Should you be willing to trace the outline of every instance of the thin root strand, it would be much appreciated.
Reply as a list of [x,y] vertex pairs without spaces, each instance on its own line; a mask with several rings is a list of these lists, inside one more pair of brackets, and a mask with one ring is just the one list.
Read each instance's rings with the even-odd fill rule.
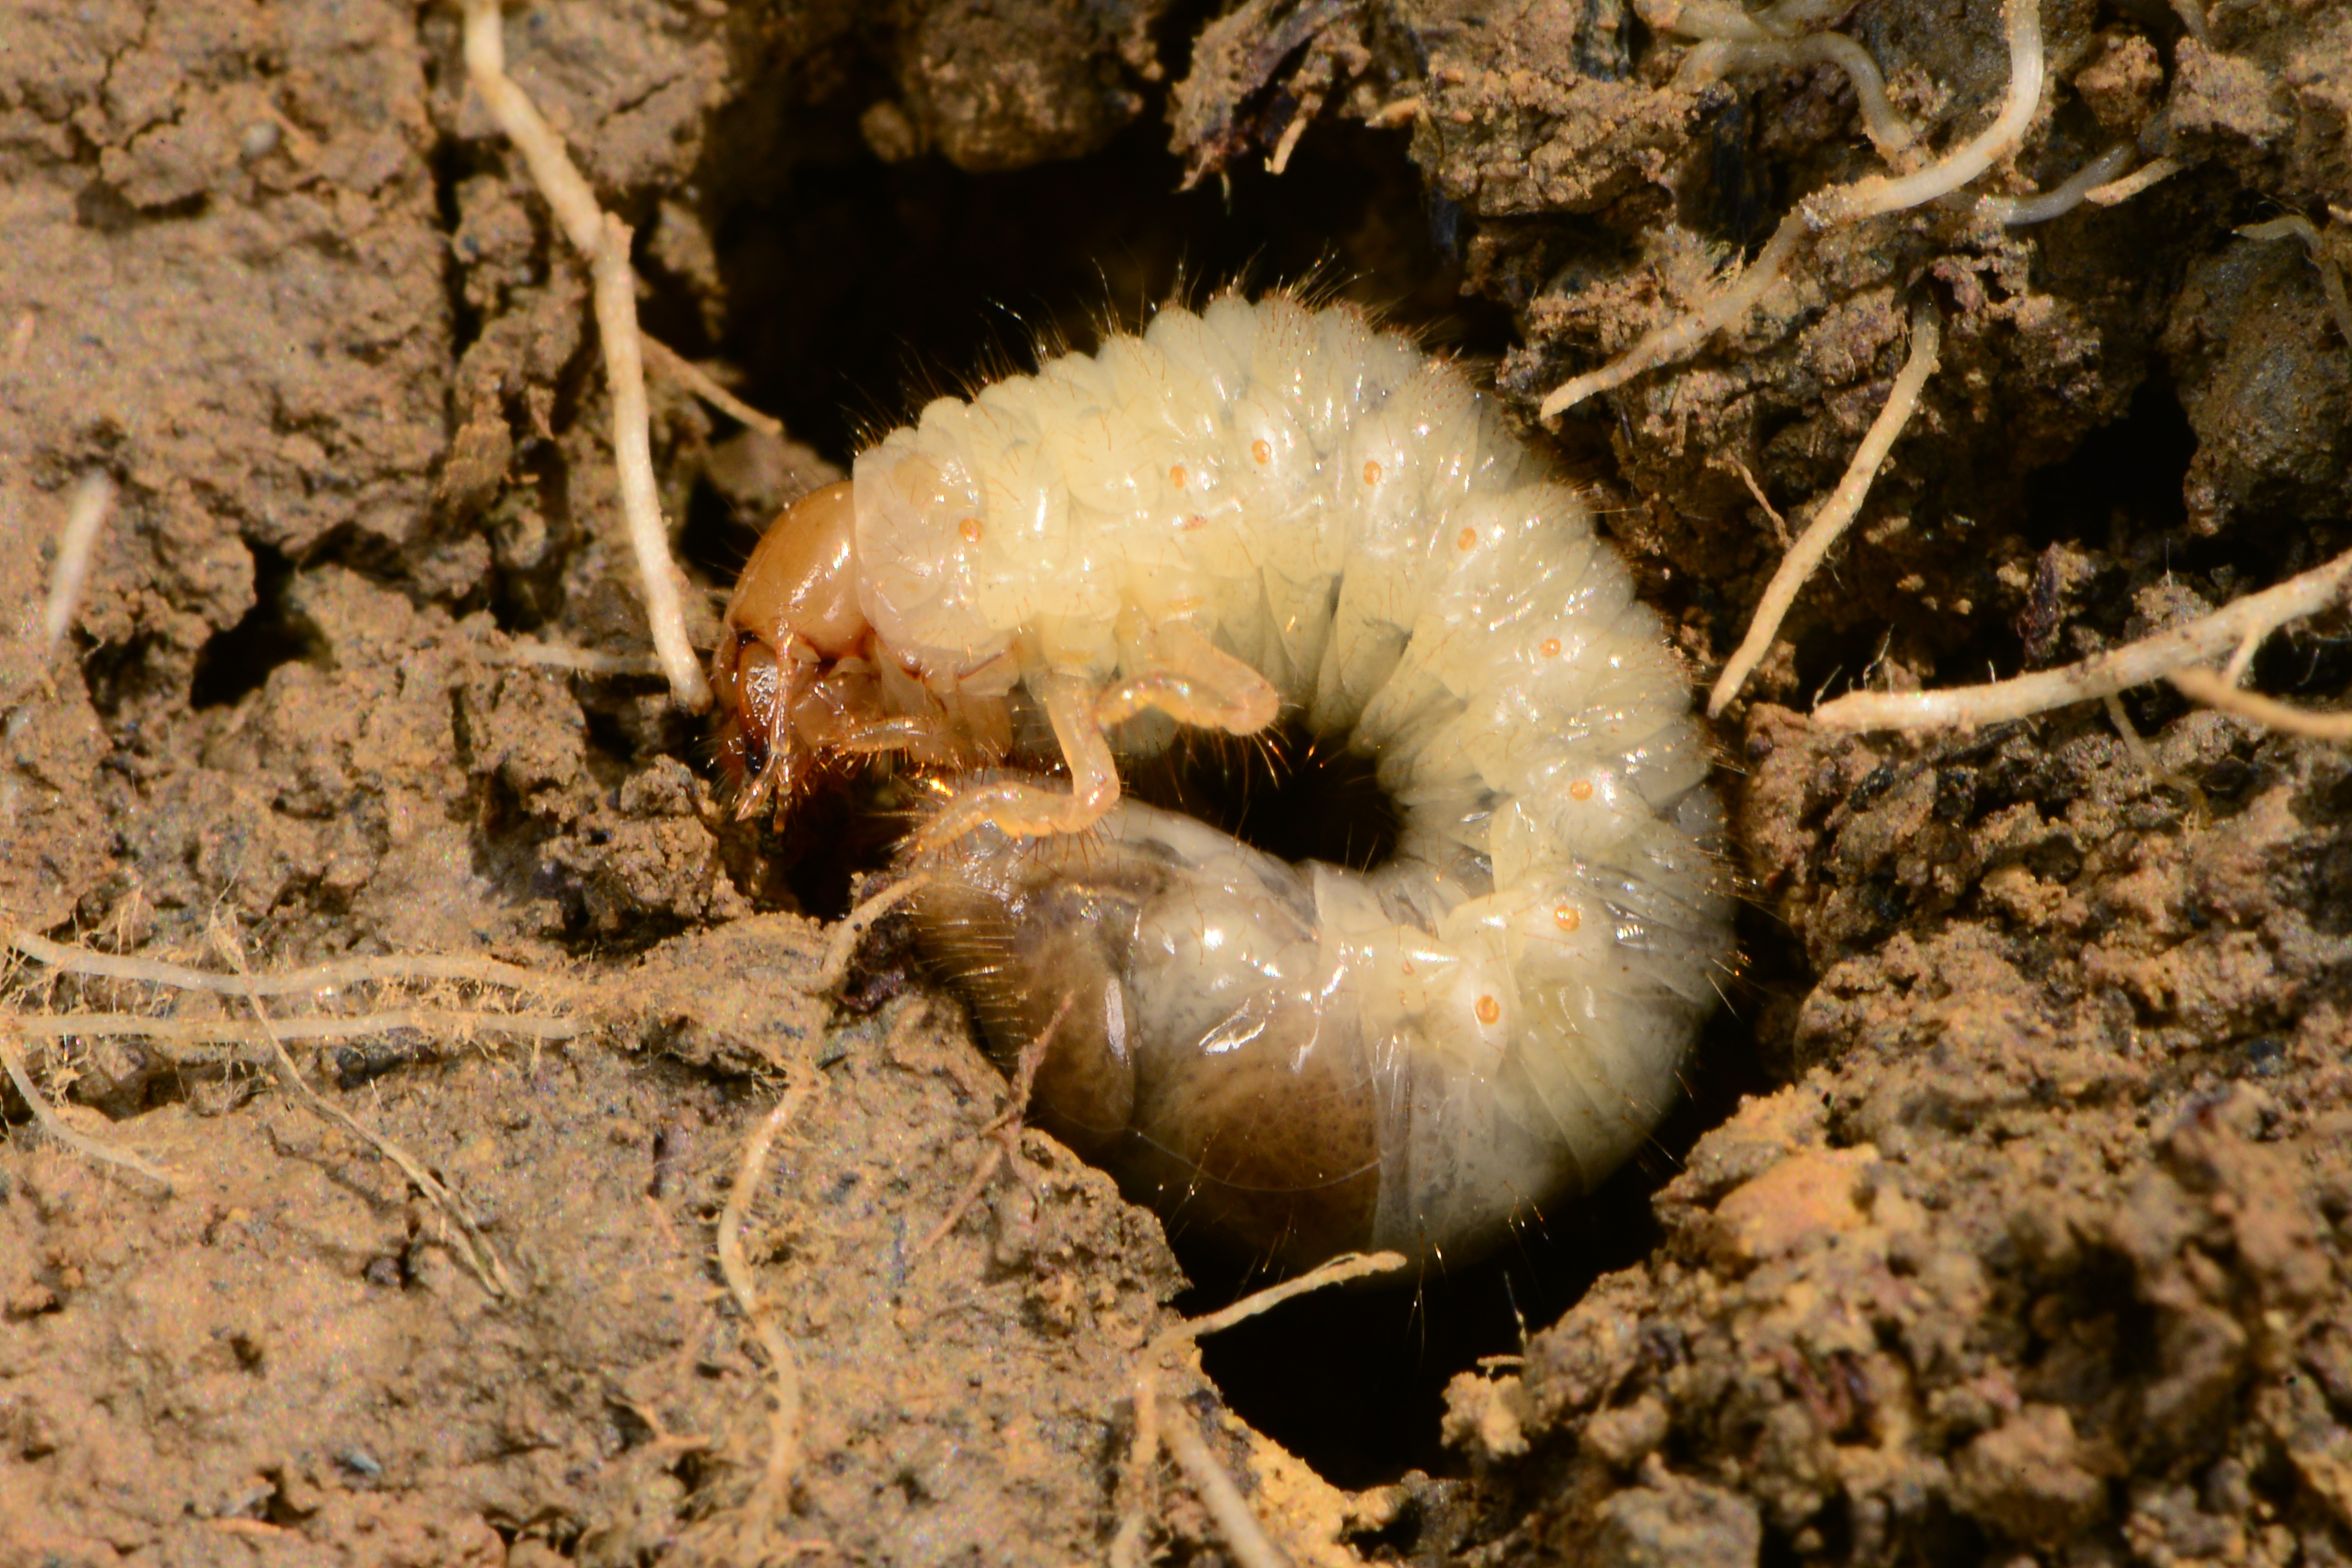
[[0,1015],[0,1064],[46,1134],[90,1161],[127,1170],[156,1184],[167,1194],[175,1189],[170,1173],[132,1152],[86,1137],[68,1127],[34,1081],[16,1044],[21,1020]]
[[1160,1400],[1159,1417],[1168,1451],[1184,1474],[1241,1568],[1288,1568],[1289,1559],[1266,1534],[1231,1477],[1214,1457],[1192,1420],[1175,1401]]
[[1885,403],[1871,426],[1835,489],[1786,554],[1762,595],[1744,639],[1728,660],[1707,701],[1707,716],[1718,718],[1764,657],[1795,598],[1830,549],[1858,515],[1875,475],[1915,411],[1924,385],[1937,367],[1940,351],[1940,316],[1932,301],[1923,298],[1913,305],[1910,351]]
[[1016,1156],[1019,1136],[1036,1076],[1055,1037],[1075,1006],[1076,993],[1066,993],[1055,1012],[1021,1055],[1004,1109],[982,1130],[992,1141],[974,1171],[941,1218],[913,1249],[915,1256],[926,1253],[945,1237],[979,1197],[1001,1163]]
[[683,612],[680,573],[671,556],[652,462],[642,342],[635,315],[635,276],[629,261],[631,233],[617,218],[603,211],[555,132],[505,70],[500,0],[465,0],[464,53],[470,80],[501,131],[521,151],[530,172],[572,244],[590,262],[595,310],[613,405],[613,439],[622,501],[653,639],[675,700],[692,711],[707,710],[714,696],[690,643]]
[[2108,188],[2134,156],[2135,149],[2128,143],[2119,143],[2105,151],[2059,184],[2034,195],[2021,197],[1990,196],[1979,199],[1978,213],[1996,223],[2011,227],[2029,226],[2055,219],[2083,204],[2094,190]]
[[112,480],[101,470],[88,473],[76,489],[59,540],[41,624],[43,650],[55,649],[71,625],[84,592],[97,542],[113,506],[117,493]]
[[2190,668],[2169,672],[2166,679],[2177,689],[2193,700],[2284,734],[2331,742],[2352,741],[2352,712],[2317,712],[2240,689],[2233,680],[2203,668]]
[[[260,991],[248,984],[243,994],[268,1047],[280,1084],[324,1122],[340,1127],[370,1146],[400,1171],[405,1178],[454,1224],[467,1245],[461,1252],[488,1292],[501,1301],[516,1300],[521,1291],[462,1200],[402,1145],[370,1128],[319,1094],[300,1073],[262,1003]],[[241,979],[251,981],[241,950],[225,927],[215,926],[215,941]]]
[[2109,206],[2121,204],[2182,171],[2187,165],[2170,157],[2158,157],[2130,174],[2085,192],[2084,199],[2094,205]]
[[[278,1021],[262,1009],[262,998],[333,992],[355,984],[453,983],[542,992],[570,992],[570,984],[495,961],[458,958],[368,958],[341,961],[274,975],[253,974],[227,932],[216,929],[213,940],[235,970],[226,974],[142,957],[104,953],[56,942],[22,929],[0,931],[0,949],[41,965],[53,973],[208,994],[251,1008],[254,1024],[239,1025],[233,1016],[203,1017],[101,1010],[0,1016],[0,1056],[46,1131],[90,1158],[124,1167],[169,1187],[168,1176],[144,1161],[75,1133],[58,1120],[33,1085],[17,1042],[109,1038],[142,1038],[177,1067],[220,1066],[246,1060],[268,1065],[289,1092],[317,1115],[369,1143],[458,1225],[478,1274],[494,1295],[511,1298],[514,1283],[457,1197],[414,1157],[323,1100],[303,1079],[286,1049],[287,1040],[328,1041],[375,1037],[401,1031],[462,1039],[493,1035],[543,1043],[575,1039],[588,1026],[560,1014],[425,1005],[378,1007],[363,1013],[314,1013]],[[265,1046],[257,1058],[253,1052],[257,1026]]]
[[795,1078],[745,1144],[741,1163],[719,1221],[715,1246],[721,1274],[746,1321],[752,1327],[766,1356],[771,1400],[769,1455],[747,1511],[745,1524],[755,1550],[762,1548],[775,1519],[789,1511],[792,1482],[797,1469],[802,1399],[799,1362],[790,1337],[760,1295],[742,1246],[744,1226],[761,1184],[773,1142],[816,1089],[818,1080],[803,1073]]
[[[541,1043],[558,1043],[580,1037],[587,1026],[576,1020],[552,1016],[412,1007],[349,1015],[299,1016],[274,1020],[281,1037],[289,1041],[330,1042],[369,1038],[403,1031],[467,1039],[480,1036],[498,1036]],[[251,1030],[229,1019],[165,1017],[122,1012],[86,1012],[16,1018],[13,1026],[27,1039],[142,1038],[159,1047],[178,1064],[194,1065],[202,1047],[236,1045],[249,1040]]]
[[2259,639],[2288,622],[2318,613],[2340,602],[2352,577],[2352,552],[2271,588],[2246,596],[2199,619],[2069,666],[1970,687],[1906,693],[1853,691],[1814,710],[1813,721],[1830,730],[1852,731],[1880,730],[1911,731],[1979,725],[2025,718],[2163,679],[2231,654],[2248,638]]
[[1909,174],[1893,177],[1877,175],[1819,193],[1799,205],[1815,231],[1913,208],[1958,191],[2018,149],[2041,104],[2046,72],[2039,0],[2005,0],[2003,18],[2011,77],[2000,110],[1987,127],[1937,163]]
[[45,966],[77,975],[131,981],[241,999],[251,994],[274,997],[373,983],[469,983],[521,991],[562,994],[574,989],[561,978],[495,960],[441,956],[390,956],[347,959],[272,974],[226,974],[134,956],[109,954],[52,942],[19,928],[5,933],[5,944]]
[[[1163,1396],[1162,1379],[1170,1358],[1204,1335],[1225,1330],[1307,1292],[1404,1267],[1408,1260],[1397,1252],[1338,1256],[1303,1275],[1261,1290],[1218,1311],[1186,1321],[1154,1337],[1137,1359],[1132,1395],[1136,1427],[1121,1474],[1121,1518],[1108,1553],[1113,1568],[1139,1568],[1148,1560],[1142,1540],[1150,1510],[1151,1475],[1162,1438],[1237,1559],[1252,1568],[1286,1563],[1177,1405]],[[1189,1452],[1181,1446],[1186,1436],[1198,1447]]]
[[1891,105],[1878,65],[1860,44],[1843,34],[1822,32],[1792,38],[1710,39],[1693,49],[1677,70],[1676,84],[1696,89],[1722,76],[1827,64],[1843,70],[1853,88],[1866,132],[1880,155],[1892,161],[1909,150],[1916,140],[1915,131]]
[[678,384],[695,395],[744,426],[780,439],[786,434],[782,422],[743,402],[692,362],[653,337],[640,333],[646,362],[655,372]]
[[2348,295],[2342,272],[2328,251],[2317,227],[2307,218],[2298,215],[2290,215],[2263,223],[2242,227],[2236,231],[2242,237],[2262,241],[2294,238],[2302,243],[2319,275],[2323,290],[2339,334],[2346,347],[2352,348],[2352,297]]
[[931,885],[926,876],[915,875],[899,879],[856,905],[832,931],[824,959],[816,970],[801,985],[810,994],[824,995],[836,992],[846,977],[857,950],[871,929],[887,911]]
[[1801,242],[1815,234],[1934,202],[1962,188],[2017,149],[2041,104],[2047,69],[2038,0],[2005,0],[2002,15],[2012,68],[2001,109],[1988,126],[1941,159],[1908,174],[1871,176],[1807,196],[1785,217],[1753,262],[1722,292],[1687,315],[1647,334],[1612,362],[1570,379],[1543,399],[1538,417],[1548,421],[1591,396],[1623,384],[1640,374],[1692,354],[1714,333],[1745,323],[1771,285],[1785,274]]
[[613,654],[541,642],[535,639],[517,637],[503,650],[485,656],[485,662],[565,670],[593,678],[619,679],[665,676],[664,667],[658,657]]
[[1755,259],[1727,289],[1694,311],[1644,336],[1617,359],[1568,381],[1545,398],[1538,409],[1538,418],[1548,421],[1593,395],[1622,385],[1647,371],[1690,355],[1714,332],[1744,323],[1768,289],[1780,278],[1808,230],[1801,213],[1786,216]]

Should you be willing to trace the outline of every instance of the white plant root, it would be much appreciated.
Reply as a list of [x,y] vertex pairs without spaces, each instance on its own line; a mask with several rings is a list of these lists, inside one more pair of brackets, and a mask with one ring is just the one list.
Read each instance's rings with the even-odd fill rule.
[[[21,633],[32,654],[28,664],[34,684],[47,685],[47,667],[77,615],[99,538],[112,510],[116,492],[112,480],[102,471],[91,470],[77,485],[59,534],[47,597],[37,622],[25,626]],[[14,547],[17,543],[19,482],[6,478],[5,460],[0,460],[0,528]],[[19,692],[0,691],[0,737],[14,738],[31,719],[28,709],[14,705]],[[21,784],[12,769],[0,782],[0,830],[13,826],[21,793]],[[20,319],[1,363],[10,369],[30,342],[33,316],[28,312]]]
[[487,1290],[500,1301],[514,1301],[521,1292],[463,1200],[403,1146],[359,1121],[355,1117],[322,1098],[300,1073],[268,1016],[237,943],[226,926],[214,926],[215,943],[230,962],[257,1024],[267,1041],[275,1071],[282,1086],[321,1121],[339,1126],[370,1146],[391,1163],[453,1223],[467,1245],[458,1250]]
[[[566,1017],[415,1007],[343,1016],[294,1016],[274,1021],[282,1040],[323,1042],[367,1038],[402,1030],[446,1036],[462,1041],[483,1036],[501,1036],[543,1043],[561,1043],[587,1032],[582,1022]],[[15,1031],[27,1039],[141,1037],[158,1046],[175,1064],[192,1066],[226,1062],[241,1053],[204,1053],[203,1046],[235,1046],[250,1038],[250,1029],[228,1018],[174,1018],[119,1012],[87,1012],[13,1019]]]
[[[371,1143],[452,1218],[467,1239],[468,1259],[492,1293],[511,1295],[514,1284],[457,1198],[408,1154],[323,1100],[295,1068],[284,1042],[368,1037],[403,1029],[458,1040],[495,1035],[548,1044],[584,1034],[587,1026],[565,1015],[421,1005],[351,1014],[319,1013],[278,1019],[262,1011],[261,998],[333,993],[353,985],[460,984],[565,995],[575,989],[562,980],[492,961],[461,958],[352,959],[276,974],[253,974],[224,932],[215,938],[235,970],[226,973],[58,943],[24,930],[0,930],[0,952],[40,965],[53,973],[205,994],[248,1005],[255,1022],[245,1024],[233,1016],[166,1017],[125,1011],[0,1012],[0,1063],[47,1132],[85,1156],[131,1170],[170,1189],[169,1174],[139,1157],[71,1131],[39,1090],[19,1043],[101,1038],[142,1038],[172,1063],[182,1067],[268,1066],[309,1110]],[[257,1029],[264,1048],[253,1051]]]
[[170,1173],[129,1150],[86,1137],[68,1126],[33,1079],[16,1046],[22,1020],[0,1014],[0,1066],[24,1100],[42,1131],[60,1143],[92,1161],[126,1169],[157,1184],[166,1194],[175,1189]]
[[1241,1568],[1287,1568],[1289,1559],[1268,1537],[1233,1479],[1220,1465],[1181,1404],[1162,1398],[1157,1408],[1163,1443],[1197,1495]]
[[1874,175],[1807,197],[1799,206],[1814,232],[1914,207],[1958,191],[2018,149],[2039,107],[2046,73],[2039,0],[2005,0],[2003,20],[2012,74],[2000,112],[1981,131],[1936,163],[1901,176]]
[[1844,73],[1853,88],[1867,134],[1880,155],[1893,161],[1910,149],[1916,141],[1916,132],[1891,105],[1878,65],[1858,43],[1843,34],[1822,32],[1795,37],[1709,38],[1693,49],[1677,70],[1675,83],[1692,89],[1724,76],[1822,64],[1833,65]]
[[1190,1351],[1199,1339],[1261,1314],[1301,1294],[1404,1267],[1408,1259],[1395,1251],[1336,1257],[1302,1275],[1255,1293],[1218,1311],[1184,1321],[1155,1337],[1136,1359],[1132,1394],[1135,1429],[1122,1471],[1120,1521],[1108,1552],[1111,1568],[1141,1568],[1148,1560],[1142,1537],[1151,1514],[1151,1472],[1163,1439],[1235,1557],[1246,1568],[1282,1568],[1289,1560],[1268,1537],[1178,1403],[1167,1397],[1162,1383],[1177,1352]]
[[623,506],[656,650],[676,701],[695,712],[709,709],[713,694],[687,632],[682,605],[682,575],[671,557],[652,463],[642,343],[635,315],[635,276],[629,261],[631,233],[615,216],[603,211],[556,133],[505,70],[500,0],[465,0],[464,52],[470,80],[500,129],[523,154],[532,176],[572,245],[591,262],[594,303],[613,406],[613,439]]
[[1804,238],[1869,218],[1913,208],[1959,190],[2018,148],[2041,103],[2046,70],[2038,0],[2005,0],[2003,16],[2012,73],[2001,109],[1988,126],[1941,159],[1914,172],[1899,175],[1874,174],[1807,196],[1786,216],[1753,262],[1724,291],[1691,313],[1646,335],[1616,359],[1564,383],[1542,400],[1538,418],[1549,420],[1593,395],[1623,384],[1646,371],[1689,355],[1717,330],[1727,330],[1746,321],[1769,288],[1781,278]]
[[515,637],[502,652],[484,652],[484,663],[562,669],[593,678],[635,678],[666,674],[658,657],[612,654],[541,642],[531,638]]
[[[738,1175],[730,1189],[717,1226],[716,1249],[721,1274],[741,1313],[755,1332],[766,1358],[771,1401],[769,1456],[746,1510],[743,1524],[748,1561],[764,1561],[767,1540],[775,1519],[790,1511],[792,1482],[799,1463],[799,1434],[802,1401],[799,1363],[793,1342],[758,1291],[745,1255],[742,1237],[745,1222],[757,1197],[774,1141],[819,1086],[815,1078],[804,1070],[795,1073],[783,1094],[746,1142]],[[804,1550],[806,1543],[794,1543],[794,1550]]]
[[2091,189],[2084,194],[2084,201],[2095,205],[2109,206],[2122,203],[2183,170],[2187,165],[2170,157],[2158,157],[2130,174],[2104,185]]
[[575,988],[561,977],[488,959],[436,956],[389,956],[341,960],[283,973],[241,977],[143,958],[109,954],[51,942],[25,929],[5,931],[5,943],[37,962],[63,972],[93,977],[124,980],[238,998],[252,994],[276,996],[336,989],[366,983],[454,983],[483,984],[523,991],[566,993]]
[[659,374],[665,375],[738,422],[780,440],[785,434],[782,422],[741,401],[699,367],[657,340],[640,333],[647,364]]
[[114,504],[116,490],[111,479],[102,471],[91,471],[78,485],[59,540],[41,624],[43,651],[54,650],[70,626],[84,592],[96,543]]
[[2205,616],[2072,665],[1971,687],[1906,693],[1853,691],[1815,709],[1812,721],[1832,731],[1919,730],[1979,725],[2025,718],[2177,675],[2255,643],[2288,622],[2321,612],[2340,602],[2352,580],[2352,551],[2267,590],[2245,596]]
[[2352,712],[2316,712],[2245,690],[2225,677],[2199,667],[2168,672],[2167,679],[2186,696],[2210,707],[2284,734],[2326,741],[2352,741]]
[[1933,302],[1923,298],[1914,303],[1909,353],[1884,406],[1869,428],[1836,489],[1790,549],[1761,596],[1746,636],[1727,662],[1706,703],[1709,718],[1720,716],[1770,647],[1774,637],[1797,595],[1832,546],[1858,514],[1875,475],[1915,410],[1922,389],[1938,364],[1941,319]]
[[1690,355],[1715,332],[1744,322],[1767,289],[1780,279],[1808,230],[1801,212],[1792,212],[1783,219],[1757,257],[1727,288],[1695,310],[1646,335],[1613,361],[1568,381],[1549,394],[1538,407],[1538,419],[1549,420],[1593,395],[1622,385],[1647,371]]
[[2118,143],[2105,150],[2068,178],[2045,192],[2024,197],[1988,196],[1979,199],[1978,214],[2007,227],[2025,226],[2046,222],[2068,213],[2089,199],[2092,192],[2109,188],[2117,176],[2129,163],[2136,151],[2129,143]]
[[833,926],[823,960],[810,976],[799,983],[803,990],[813,995],[826,995],[836,992],[845,979],[860,945],[877,922],[892,909],[933,885],[929,878],[919,874],[898,878],[880,891],[863,899],[843,920]]

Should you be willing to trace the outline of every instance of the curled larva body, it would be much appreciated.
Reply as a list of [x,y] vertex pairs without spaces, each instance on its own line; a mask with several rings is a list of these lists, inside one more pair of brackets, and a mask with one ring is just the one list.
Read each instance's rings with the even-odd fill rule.
[[[1454,369],[1348,310],[1228,296],[960,400],[942,399],[858,457],[851,487],[805,528],[772,531],[745,578],[716,671],[751,800],[803,754],[904,749],[950,768],[1060,756],[1072,785],[995,773],[965,783],[917,837],[918,924],[935,960],[971,997],[993,1049],[1011,1058],[1072,1000],[1038,1072],[1034,1113],[1177,1222],[1292,1265],[1364,1245],[1455,1258],[1494,1244],[1514,1218],[1590,1184],[1633,1149],[1673,1100],[1678,1068],[1730,956],[1728,909],[1707,844],[1721,824],[1685,679],[1583,507]],[[1192,820],[1118,800],[1118,763],[1165,747],[1181,724],[1254,733],[1285,710],[1370,759],[1401,821],[1393,855],[1370,873],[1276,861]]]
[[[1720,916],[1705,895],[1670,890],[1674,872],[1702,875],[1688,847],[1642,846],[1628,865],[1498,889],[1403,855],[1364,875],[1326,864],[1282,862],[1185,816],[1123,801],[1087,835],[1012,840],[991,827],[919,858],[931,881],[914,906],[925,946],[970,996],[985,1033],[1003,1051],[1037,1037],[1069,998],[1036,1077],[1031,1116],[1184,1230],[1289,1267],[1371,1247],[1458,1261],[1477,1256],[1548,1203],[1587,1189],[1631,1152],[1676,1096],[1676,1068],[1712,997],[1706,966],[1724,958]],[[1702,806],[1668,832],[1713,826]]]

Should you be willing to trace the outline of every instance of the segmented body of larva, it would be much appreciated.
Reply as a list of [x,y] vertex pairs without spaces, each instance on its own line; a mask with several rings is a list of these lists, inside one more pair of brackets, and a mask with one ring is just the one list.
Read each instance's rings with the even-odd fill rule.
[[[1585,509],[1452,366],[1348,310],[1228,295],[961,399],[940,399],[857,458],[851,484],[811,497],[764,538],[739,589],[717,665],[730,762],[751,782],[744,809],[784,795],[823,755],[894,750],[948,771],[1061,758],[1071,785],[996,772],[969,776],[918,836],[908,868],[926,881],[913,906],[927,950],[971,999],[993,1049],[1013,1058],[1072,999],[1039,1068],[1032,1114],[1175,1221],[1293,1266],[1358,1246],[1456,1259],[1493,1245],[1517,1218],[1590,1185],[1633,1150],[1675,1098],[1677,1070],[1731,956],[1727,900],[1710,844],[1721,823],[1685,679]],[[1368,873],[1276,860],[1196,821],[1120,800],[1118,763],[1164,749],[1184,724],[1252,734],[1286,710],[1370,760],[1402,821],[1394,853]]]

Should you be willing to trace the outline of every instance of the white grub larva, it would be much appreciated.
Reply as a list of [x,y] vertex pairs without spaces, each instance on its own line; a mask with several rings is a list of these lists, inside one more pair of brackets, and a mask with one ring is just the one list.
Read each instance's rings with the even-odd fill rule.
[[[787,801],[825,759],[891,751],[943,773],[946,803],[915,837],[913,912],[928,953],[971,1000],[992,1050],[1010,1060],[1075,996],[1039,1069],[1031,1113],[1182,1228],[1294,1268],[1351,1247],[1455,1261],[1491,1247],[1546,1205],[1588,1188],[1636,1148],[1675,1097],[1677,1071],[1730,957],[1729,905],[1710,846],[1721,821],[1684,677],[1584,507],[1452,366],[1348,310],[1225,293],[1199,313],[1167,308],[1143,331],[930,406],[857,457],[852,481],[803,500],[763,538],[738,590],[714,672],[726,712],[721,748],[751,810]],[[1277,860],[1192,819],[1119,799],[1118,765],[1165,750],[1183,725],[1254,734],[1281,712],[1369,759],[1401,822],[1393,853],[1368,872]],[[1068,783],[997,770],[1062,763]]]

